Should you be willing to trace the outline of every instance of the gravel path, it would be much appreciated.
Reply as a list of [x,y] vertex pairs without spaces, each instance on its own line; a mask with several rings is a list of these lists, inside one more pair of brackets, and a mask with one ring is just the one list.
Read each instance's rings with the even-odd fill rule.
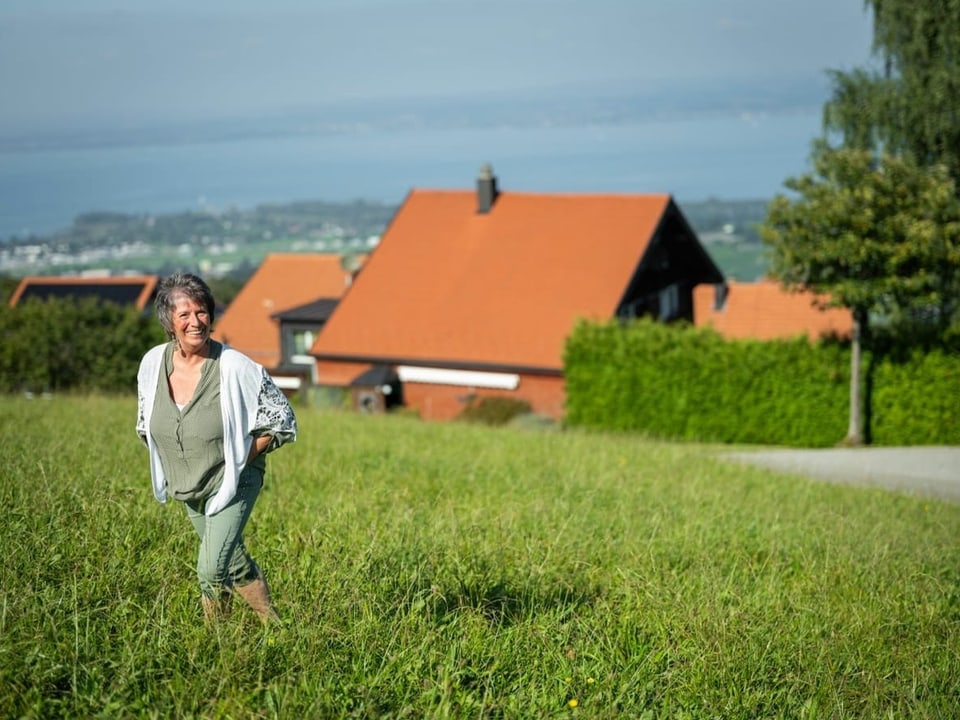
[[879,487],[941,498],[960,503],[960,447],[948,446],[923,446],[919,447],[890,447],[843,449],[768,449],[752,451],[720,452],[719,457],[833,482]]

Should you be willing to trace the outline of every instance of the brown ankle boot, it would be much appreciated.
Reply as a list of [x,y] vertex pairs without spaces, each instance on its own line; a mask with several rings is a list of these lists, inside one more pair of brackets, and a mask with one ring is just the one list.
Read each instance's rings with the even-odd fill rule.
[[228,592],[222,592],[219,599],[209,598],[204,595],[201,596],[201,600],[205,622],[210,625],[214,624],[230,615],[232,595]]
[[242,586],[234,586],[235,591],[257,614],[265,625],[271,622],[279,621],[279,617],[273,608],[268,585],[261,574],[257,579],[250,583]]

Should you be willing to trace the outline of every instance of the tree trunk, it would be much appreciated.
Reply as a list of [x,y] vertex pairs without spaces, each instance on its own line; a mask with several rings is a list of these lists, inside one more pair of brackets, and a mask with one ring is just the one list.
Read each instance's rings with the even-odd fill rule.
[[847,436],[842,443],[847,446],[863,446],[862,420],[861,377],[861,336],[866,320],[866,313],[856,309],[853,313],[853,325],[851,343],[851,366],[850,389],[849,422]]

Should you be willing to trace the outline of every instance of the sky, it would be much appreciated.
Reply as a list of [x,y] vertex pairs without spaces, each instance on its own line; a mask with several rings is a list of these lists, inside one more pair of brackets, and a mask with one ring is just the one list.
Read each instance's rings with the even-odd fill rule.
[[76,127],[133,127],[298,112],[340,102],[411,98],[444,99],[510,95],[520,97],[547,89],[576,95],[599,89],[639,89],[667,85],[723,88],[727,84],[756,81],[825,82],[825,70],[863,66],[870,60],[871,19],[860,0],[269,0],[5,0],[0,5],[0,135]]

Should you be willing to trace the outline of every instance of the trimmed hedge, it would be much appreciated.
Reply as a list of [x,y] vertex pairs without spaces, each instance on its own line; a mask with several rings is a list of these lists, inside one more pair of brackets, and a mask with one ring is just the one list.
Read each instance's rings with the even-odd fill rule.
[[960,356],[939,350],[928,352],[916,351],[904,359],[886,358],[877,364],[871,374],[872,386],[872,419],[870,424],[873,443],[881,445],[960,445]]
[[[629,322],[579,323],[566,344],[564,361],[566,380],[566,419],[567,425],[614,431],[638,431],[654,437],[695,441],[830,448],[845,438],[848,423],[850,366],[849,345],[834,342],[810,343],[805,337],[774,341],[728,341],[713,331],[684,324],[666,325],[645,319]],[[960,397],[957,357],[928,355],[897,365],[886,359],[872,369],[869,411],[865,413],[876,425],[873,441],[880,444],[960,443],[955,398]],[[870,355],[865,355],[864,372],[870,367]]]

